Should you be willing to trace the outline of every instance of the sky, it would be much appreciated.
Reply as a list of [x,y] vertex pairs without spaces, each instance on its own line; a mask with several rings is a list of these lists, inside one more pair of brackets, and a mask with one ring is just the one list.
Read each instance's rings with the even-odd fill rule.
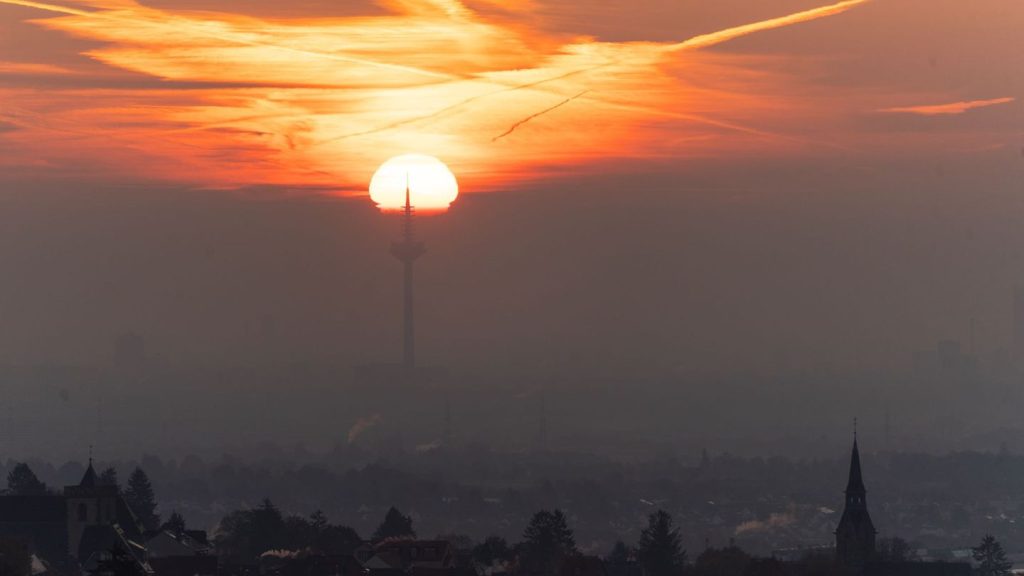
[[1024,277],[1021,255],[1024,179],[1024,4],[1011,0],[766,0],[757,2],[684,0],[475,0],[230,1],[220,0],[0,0],[0,262],[11,278],[0,289],[7,334],[1,336],[4,362],[97,361],[123,331],[143,333],[155,353],[174,361],[327,360],[353,363],[388,358],[397,349],[397,267],[385,251],[399,223],[375,211],[366,196],[370,177],[382,162],[403,152],[435,155],[458,177],[462,194],[449,213],[422,220],[421,229],[430,251],[420,266],[422,352],[439,362],[568,369],[598,360],[628,372],[635,367],[723,369],[810,365],[895,365],[944,338],[966,340],[970,321],[986,354],[1009,346],[1009,293]]

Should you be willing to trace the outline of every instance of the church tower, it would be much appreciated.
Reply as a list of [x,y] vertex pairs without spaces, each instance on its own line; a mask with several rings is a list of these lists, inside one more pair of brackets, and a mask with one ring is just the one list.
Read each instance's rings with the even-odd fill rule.
[[90,458],[88,467],[79,485],[66,487],[64,493],[67,509],[67,520],[69,555],[74,558],[78,558],[80,544],[86,529],[92,526],[109,526],[117,523],[119,494],[116,486],[104,485],[100,483]]
[[838,526],[835,532],[837,560],[842,565],[853,567],[861,567],[874,556],[876,532],[867,509],[866,498],[866,490],[862,476],[859,452],[855,429],[848,482],[845,492],[845,506]]

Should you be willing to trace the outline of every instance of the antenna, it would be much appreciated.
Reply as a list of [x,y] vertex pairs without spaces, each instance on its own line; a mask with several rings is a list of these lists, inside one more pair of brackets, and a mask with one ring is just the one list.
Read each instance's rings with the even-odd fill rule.
[[424,244],[415,240],[413,225],[415,212],[411,200],[411,187],[410,176],[407,171],[406,176],[405,203],[402,218],[402,239],[392,244],[391,251],[392,255],[404,264],[404,276],[403,305],[404,309],[403,324],[403,366],[408,370],[415,369],[415,355],[413,297],[413,263],[426,252]]
[[857,417],[854,417],[853,422],[853,431],[854,441],[856,444],[857,438],[857,426],[858,422],[857,421]]

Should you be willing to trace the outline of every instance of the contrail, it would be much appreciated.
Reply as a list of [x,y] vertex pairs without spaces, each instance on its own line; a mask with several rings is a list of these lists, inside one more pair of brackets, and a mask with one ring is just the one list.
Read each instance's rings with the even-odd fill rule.
[[[359,65],[383,68],[441,80],[455,80],[461,77],[446,73],[408,66],[308,50],[262,42],[253,41],[231,36],[216,35],[204,30],[199,30],[173,23],[146,21],[146,25],[159,26],[177,30],[184,30],[194,35],[242,45],[272,49]],[[5,4],[33,8],[49,12],[100,19],[136,23],[133,19],[101,12],[93,12],[57,5],[26,0],[0,0],[0,4]]]
[[586,90],[568,98],[551,107],[531,115],[513,124],[507,131],[492,139],[492,143],[511,134],[519,127],[542,115],[546,114],[567,104],[581,97],[591,90]]
[[[663,49],[667,52],[673,52],[702,49],[740,37],[758,32],[787,26],[827,17],[842,13],[871,0],[845,0],[835,4],[808,10],[776,18],[744,25],[694,37],[680,43],[668,45]],[[350,138],[369,135],[411,124],[436,118],[470,104],[475,101],[506,92],[535,88],[540,85],[611,65],[612,61],[597,65],[578,69],[553,77],[521,85],[507,86],[501,89],[471,97],[427,114],[395,122],[363,131],[341,135],[316,143],[319,145]],[[704,117],[690,116],[691,119],[735,130],[765,135],[769,134],[739,126],[718,122]]]
[[508,92],[532,88],[611,65],[611,61],[601,64],[573,70],[559,75],[523,84],[506,86],[500,89],[470,97],[430,113],[406,119],[363,131],[345,134],[321,141],[317,145],[329,143],[354,137],[369,135],[411,124],[434,119],[482,99]]
[[707,34],[696,36],[683,42],[667,46],[667,51],[678,51],[702,49],[757,32],[774,29],[840,14],[871,0],[844,0],[837,3],[784,16],[730,28]]

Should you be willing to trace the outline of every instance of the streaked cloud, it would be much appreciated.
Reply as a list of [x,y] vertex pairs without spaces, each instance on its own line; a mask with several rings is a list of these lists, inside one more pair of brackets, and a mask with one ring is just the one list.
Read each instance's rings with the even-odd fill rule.
[[876,109],[891,96],[819,85],[814,78],[833,62],[709,49],[757,33],[835,19],[879,2],[844,0],[667,42],[603,42],[546,26],[543,1],[386,0],[378,3],[384,11],[345,16],[283,19],[222,12],[174,10],[174,0],[164,0],[158,7],[129,0],[86,0],[64,3],[0,0],[0,4],[37,10],[34,26],[87,43],[80,52],[103,67],[78,70],[68,63],[3,63],[12,73],[0,78],[1,115],[21,128],[0,140],[8,163],[43,161],[97,172],[152,178],[212,187],[283,186],[362,193],[373,169],[390,156],[421,151],[443,158],[458,173],[466,191],[491,189],[565,173],[568,168],[606,167],[609,160],[654,162],[744,156],[817,155],[827,151],[854,153],[867,138],[848,122],[866,109]]
[[996,99],[964,101],[933,105],[924,105],[886,108],[879,111],[886,113],[904,113],[928,116],[939,115],[958,115],[974,109],[989,107],[1014,102],[1016,99],[1012,97],[1004,97]]

